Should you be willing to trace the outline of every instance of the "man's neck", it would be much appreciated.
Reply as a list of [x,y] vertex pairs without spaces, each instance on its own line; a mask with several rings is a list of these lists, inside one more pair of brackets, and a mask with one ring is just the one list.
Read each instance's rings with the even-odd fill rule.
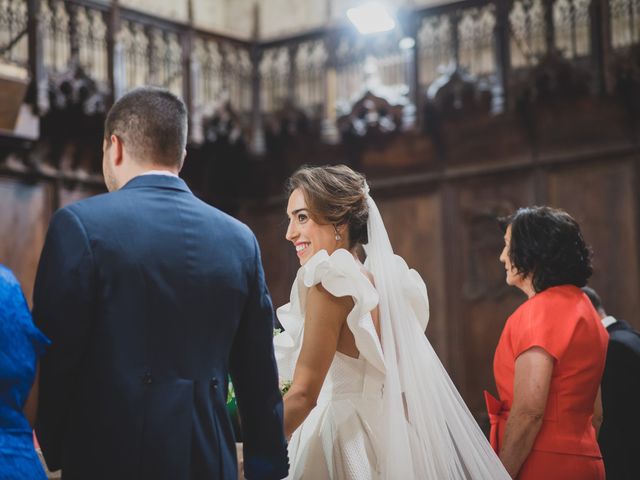
[[172,170],[162,169],[152,169],[154,170],[150,170],[144,171],[144,172],[137,175],[137,176],[148,175],[162,175],[167,176],[178,177],[178,173]]
[[131,168],[129,169],[127,177],[123,182],[122,185],[124,185],[134,178],[142,175],[157,174],[177,177],[179,172],[177,168],[173,168],[162,165],[152,164],[148,163],[144,163],[139,165],[133,164]]
[[169,166],[165,164],[158,164],[154,162],[139,160],[134,160],[130,163],[132,176],[137,176],[151,172],[166,172],[174,175],[178,175],[179,169],[175,166]]

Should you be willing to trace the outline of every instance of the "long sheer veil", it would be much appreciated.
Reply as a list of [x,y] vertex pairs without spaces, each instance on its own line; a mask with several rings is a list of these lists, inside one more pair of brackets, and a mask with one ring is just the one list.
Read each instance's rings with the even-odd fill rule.
[[[384,390],[383,457],[381,463],[383,479],[472,479],[493,480],[510,478],[456,389],[424,333],[428,319],[428,302],[424,283],[416,271],[410,271],[402,259],[394,254],[385,227],[378,209],[365,186],[369,210],[368,231],[368,243],[364,246],[367,257],[365,264],[374,277],[379,297],[381,336],[387,375]],[[423,295],[411,296],[409,283],[423,291]]]

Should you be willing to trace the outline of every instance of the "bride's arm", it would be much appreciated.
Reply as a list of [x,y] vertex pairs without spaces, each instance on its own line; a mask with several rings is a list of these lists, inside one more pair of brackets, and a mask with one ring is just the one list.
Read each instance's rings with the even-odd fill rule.
[[353,307],[353,300],[349,297],[335,298],[320,285],[310,288],[307,299],[303,342],[295,370],[292,385],[284,397],[284,427],[287,438],[296,430],[315,406],[319,394],[325,378],[336,352],[341,329],[345,322],[348,314]]

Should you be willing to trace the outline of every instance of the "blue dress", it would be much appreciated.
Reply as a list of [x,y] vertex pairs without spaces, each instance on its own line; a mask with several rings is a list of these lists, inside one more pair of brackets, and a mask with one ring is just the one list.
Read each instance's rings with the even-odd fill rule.
[[0,480],[45,480],[46,476],[34,448],[31,428],[22,411],[35,377],[37,359],[43,352],[50,342],[34,325],[26,302],[18,281],[8,269],[0,265]]

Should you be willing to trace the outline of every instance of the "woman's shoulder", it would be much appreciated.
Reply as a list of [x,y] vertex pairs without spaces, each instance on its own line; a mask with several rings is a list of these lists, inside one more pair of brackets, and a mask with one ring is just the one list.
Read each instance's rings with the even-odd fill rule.
[[557,360],[563,359],[577,328],[584,319],[596,322],[583,316],[582,311],[584,297],[579,288],[572,285],[563,285],[555,287],[551,287],[537,294],[522,304],[509,319],[505,328],[504,338],[509,339],[515,357],[534,346],[541,347]]
[[583,317],[584,296],[579,288],[573,285],[561,285],[548,288],[524,302],[511,316],[508,321],[509,328],[542,329],[552,329],[557,335],[563,330],[570,334]]
[[573,285],[560,285],[550,287],[538,293],[533,297],[525,302],[522,306],[523,311],[532,312],[556,312],[574,309],[583,299],[583,295],[580,289]]

